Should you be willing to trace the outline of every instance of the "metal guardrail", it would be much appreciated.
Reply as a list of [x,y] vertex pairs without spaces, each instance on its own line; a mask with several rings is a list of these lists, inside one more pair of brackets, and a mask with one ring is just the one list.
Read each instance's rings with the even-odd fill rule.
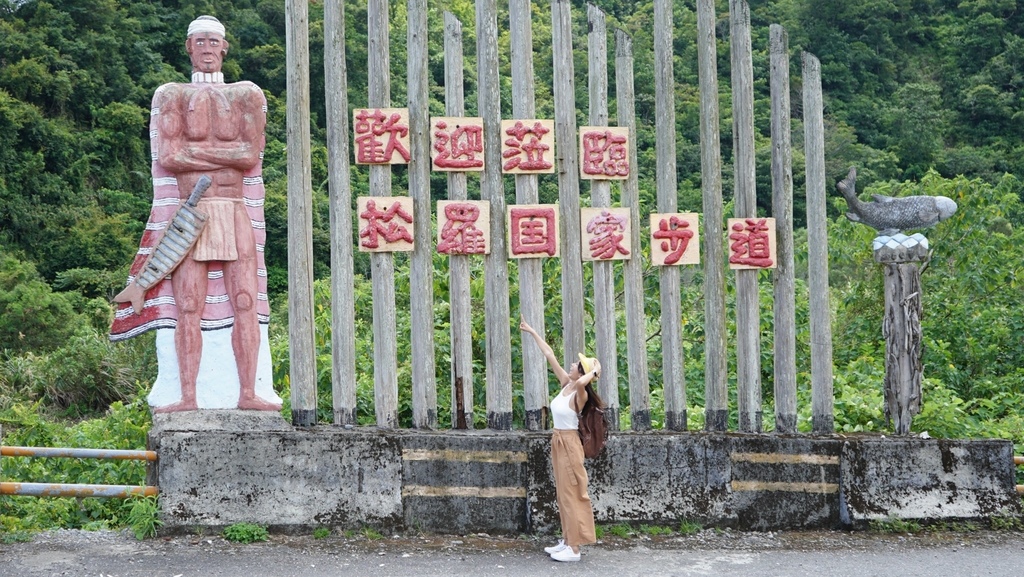
[[[156,495],[160,492],[156,486],[137,486],[123,485],[40,483],[0,482],[0,495],[32,496],[41,497],[78,497],[123,498],[135,495],[146,496]],[[0,457],[69,458],[157,461],[157,456],[155,451],[32,447],[0,446]]]

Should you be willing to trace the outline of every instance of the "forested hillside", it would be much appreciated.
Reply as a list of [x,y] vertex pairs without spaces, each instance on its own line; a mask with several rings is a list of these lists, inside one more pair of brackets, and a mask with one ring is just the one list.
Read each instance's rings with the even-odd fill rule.
[[[286,300],[285,81],[284,0],[0,0],[0,411],[31,399],[70,416],[96,414],[116,400],[131,400],[147,386],[154,370],[148,337],[114,347],[106,342],[111,296],[121,288],[148,213],[151,195],[148,132],[150,98],[159,84],[186,79],[190,64],[183,47],[186,25],[199,14],[212,13],[226,23],[231,49],[224,66],[228,81],[251,80],[263,87],[270,105],[265,169],[271,297],[279,327]],[[961,204],[961,212],[935,234],[936,260],[925,274],[926,374],[966,411],[975,398],[1003,399],[988,415],[999,420],[1021,399],[1023,313],[1019,310],[1022,208],[1024,97],[1024,12],[1015,0],[761,0],[752,2],[759,201],[763,215],[771,214],[767,27],[776,22],[788,29],[791,61],[797,226],[803,226],[800,51],[809,51],[821,59],[826,111],[826,156],[830,182],[839,181],[851,164],[859,166],[861,190],[945,194]],[[838,384],[848,381],[869,392],[881,380],[880,277],[869,257],[871,230],[846,223],[839,200],[830,207]],[[679,207],[701,212],[695,0],[676,0],[675,5]],[[634,40],[641,190],[645,213],[654,208],[653,6],[651,1],[599,0],[612,30],[623,28]],[[324,280],[329,270],[323,63],[323,2],[310,2],[315,276]],[[468,112],[475,114],[474,16],[472,0],[430,0],[431,113],[443,112],[442,10],[450,10],[464,21]],[[348,1],[346,5],[350,105],[366,104],[366,2]],[[538,116],[552,117],[550,4],[543,0],[532,5]],[[701,278],[695,271],[687,288],[687,381],[696,416],[702,403]],[[719,0],[717,28],[726,201],[731,195],[731,117],[728,1]],[[392,101],[405,103],[405,4],[392,2]],[[574,2],[578,118],[586,124],[585,3]],[[840,425],[880,429],[881,388],[862,404],[871,415],[838,415]],[[507,14],[499,17],[504,115],[511,116]],[[766,403],[771,398],[770,309],[766,308],[764,353]],[[445,354],[446,287],[439,281],[438,355]],[[287,341],[279,336],[275,345],[278,387],[286,386]],[[555,179],[542,180],[542,202],[556,201]],[[367,262],[357,255],[358,290],[366,290]],[[329,352],[329,322],[322,318],[317,342]],[[352,184],[357,195],[367,188],[365,174],[355,167]],[[435,175],[432,192],[436,200],[445,197],[444,176]],[[439,382],[447,382],[447,362],[439,359]],[[404,171],[396,168],[395,190],[404,187]],[[840,412],[848,391],[836,388]],[[658,383],[660,367],[652,366],[652,383]],[[439,280],[447,261],[437,259]],[[648,311],[657,320],[655,298]],[[545,281],[558,282],[553,268]]]

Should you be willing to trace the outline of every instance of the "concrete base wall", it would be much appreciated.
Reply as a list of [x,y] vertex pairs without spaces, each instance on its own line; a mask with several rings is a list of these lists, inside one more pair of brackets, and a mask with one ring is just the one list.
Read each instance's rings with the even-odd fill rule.
[[[549,455],[549,434],[524,432],[432,432],[322,427],[296,430],[276,416],[235,412],[200,411],[198,415],[159,416],[150,435],[150,446],[160,454],[149,482],[159,484],[165,531],[178,533],[199,526],[220,527],[239,522],[260,523],[281,531],[302,531],[319,526],[354,528],[369,526],[385,530],[413,529],[449,533],[549,533],[559,530]],[[826,528],[855,525],[883,517],[928,520],[1021,516],[1021,502],[1015,491],[1011,442],[995,440],[965,441],[658,432],[613,434],[602,457],[586,461],[597,523],[625,522],[675,525],[684,520],[745,529]]]

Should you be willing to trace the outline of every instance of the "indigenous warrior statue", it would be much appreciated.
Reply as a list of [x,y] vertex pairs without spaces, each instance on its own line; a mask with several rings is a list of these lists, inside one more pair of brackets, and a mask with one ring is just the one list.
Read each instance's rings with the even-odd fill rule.
[[114,298],[119,305],[111,330],[111,341],[123,340],[156,328],[159,373],[148,401],[156,413],[210,408],[276,411],[282,401],[273,390],[267,330],[269,309],[263,249],[266,235],[263,212],[264,190],[261,171],[267,105],[262,91],[252,82],[224,83],[221,66],[228,49],[224,26],[213,16],[201,16],[189,25],[185,46],[192,63],[192,83],[168,83],[157,89],[153,98],[150,125],[154,198],[151,214],[129,276],[127,288]]

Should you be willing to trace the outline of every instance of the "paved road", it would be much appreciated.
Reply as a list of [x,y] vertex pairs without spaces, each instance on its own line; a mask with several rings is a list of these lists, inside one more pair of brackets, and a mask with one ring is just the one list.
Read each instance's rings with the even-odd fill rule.
[[63,531],[37,536],[33,542],[0,545],[0,577],[84,576],[119,577],[240,577],[281,576],[310,577],[343,576],[389,577],[528,576],[532,575],[641,577],[738,576],[778,577],[825,576],[1020,577],[1024,572],[1024,532],[933,533],[920,535],[887,535],[832,532],[750,533],[706,531],[691,537],[607,539],[584,550],[583,562],[570,564],[553,563],[541,550],[546,543],[533,537],[445,536],[395,537],[372,540],[361,537],[329,537],[318,540],[308,537],[272,536],[270,542],[245,545],[229,543],[217,536],[160,538],[140,542],[125,533],[93,533]]

